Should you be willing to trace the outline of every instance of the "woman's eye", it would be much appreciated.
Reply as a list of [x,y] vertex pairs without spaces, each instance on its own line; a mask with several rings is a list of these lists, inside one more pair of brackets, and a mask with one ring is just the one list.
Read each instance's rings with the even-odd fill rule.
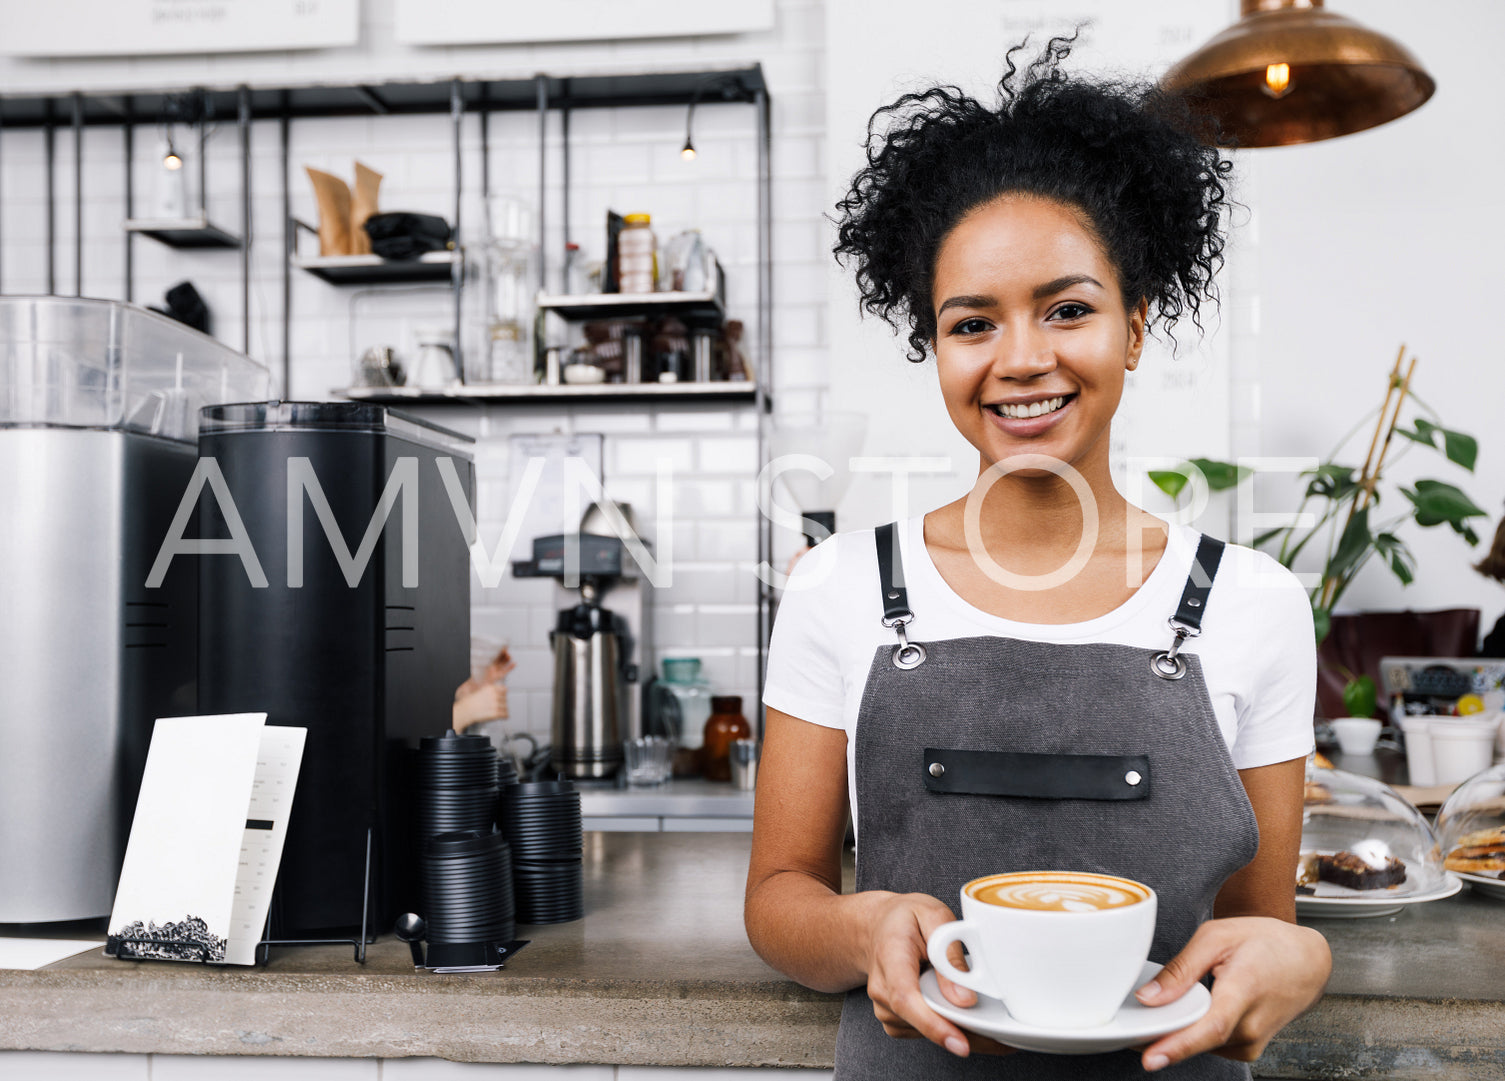
[[985,333],[989,328],[987,321],[980,318],[968,318],[955,325],[952,329],[952,334],[966,335]]
[[1073,302],[1061,305],[1051,313],[1051,318],[1061,320],[1072,321],[1091,314],[1092,309],[1083,304]]

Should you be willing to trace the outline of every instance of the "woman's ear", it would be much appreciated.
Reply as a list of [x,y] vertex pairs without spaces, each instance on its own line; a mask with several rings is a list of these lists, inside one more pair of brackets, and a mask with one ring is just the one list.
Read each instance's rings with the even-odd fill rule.
[[1148,299],[1142,297],[1136,307],[1129,312],[1129,339],[1125,370],[1134,371],[1138,366],[1144,345],[1148,312]]

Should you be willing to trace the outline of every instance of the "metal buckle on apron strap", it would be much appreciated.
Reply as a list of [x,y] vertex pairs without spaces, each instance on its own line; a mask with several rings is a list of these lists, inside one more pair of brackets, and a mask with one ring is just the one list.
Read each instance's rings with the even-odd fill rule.
[[910,615],[891,618],[884,618],[882,622],[895,630],[900,644],[894,647],[891,655],[894,666],[903,670],[911,670],[924,663],[928,654],[922,644],[909,642],[905,627],[914,617]]
[[1184,658],[1178,655],[1187,638],[1199,637],[1201,633],[1200,628],[1188,625],[1179,621],[1173,617],[1167,621],[1169,628],[1173,631],[1175,636],[1168,650],[1155,653],[1150,660],[1150,669],[1158,677],[1168,680],[1179,680],[1185,675],[1187,667]]

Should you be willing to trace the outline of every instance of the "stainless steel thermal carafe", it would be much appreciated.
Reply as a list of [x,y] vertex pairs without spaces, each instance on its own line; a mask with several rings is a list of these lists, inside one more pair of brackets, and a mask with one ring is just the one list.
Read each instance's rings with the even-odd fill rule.
[[582,603],[560,612],[557,626],[550,636],[554,660],[552,711],[552,765],[564,778],[597,779],[613,775],[623,759],[620,709],[623,701],[623,677],[620,663],[621,647],[614,614],[595,602],[596,588],[588,582],[581,584]]

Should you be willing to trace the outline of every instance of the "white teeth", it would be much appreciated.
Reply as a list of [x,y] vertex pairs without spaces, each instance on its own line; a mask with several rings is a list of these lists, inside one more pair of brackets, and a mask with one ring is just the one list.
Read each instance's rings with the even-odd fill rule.
[[998,413],[1003,417],[1020,419],[1036,417],[1053,412],[1063,407],[1066,401],[1066,397],[1062,396],[1043,401],[1024,405],[1002,404],[995,407]]

